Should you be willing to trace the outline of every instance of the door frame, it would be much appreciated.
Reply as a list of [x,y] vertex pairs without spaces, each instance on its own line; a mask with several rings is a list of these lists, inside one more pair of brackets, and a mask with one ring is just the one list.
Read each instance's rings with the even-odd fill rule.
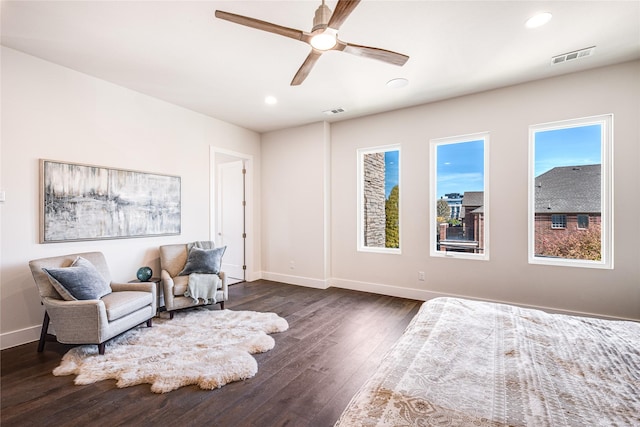
[[255,264],[254,250],[256,242],[254,217],[255,213],[254,200],[254,159],[252,155],[211,146],[210,151],[210,223],[209,232],[211,240],[215,241],[217,236],[218,212],[218,196],[217,185],[218,169],[217,165],[220,158],[231,157],[233,161],[243,160],[245,165],[246,172],[244,181],[245,185],[245,231],[246,235],[245,242],[245,258],[244,263],[246,267],[244,277],[245,281],[252,281],[258,279],[253,272]]
[[[218,246],[227,245],[227,250],[224,255],[222,265],[228,279],[240,279],[246,282],[246,237],[242,237],[246,234],[246,182],[245,178],[246,168],[245,159],[237,160],[232,157],[225,156],[225,160],[216,162],[218,180],[216,187],[217,194],[216,225],[214,232]],[[232,231],[229,220],[234,223]],[[232,254],[237,256],[233,259],[229,258]],[[233,183],[228,180],[232,179]]]

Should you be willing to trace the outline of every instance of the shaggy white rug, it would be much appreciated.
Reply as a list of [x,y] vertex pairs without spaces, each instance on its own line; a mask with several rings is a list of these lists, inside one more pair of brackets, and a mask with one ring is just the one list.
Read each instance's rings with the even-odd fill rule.
[[151,384],[151,392],[164,393],[195,383],[202,389],[215,389],[228,383],[253,377],[257,372],[257,362],[250,354],[265,352],[274,347],[274,339],[266,334],[288,330],[288,322],[274,313],[266,313],[247,311],[213,310],[198,308],[175,313],[174,319],[153,318],[153,327],[139,326],[107,342],[105,356],[98,355],[97,345],[85,345],[73,348],[63,356],[60,366],[54,369],[53,374],[57,376],[76,374],[75,384],[84,385],[107,379],[115,379],[119,388],[145,383]]

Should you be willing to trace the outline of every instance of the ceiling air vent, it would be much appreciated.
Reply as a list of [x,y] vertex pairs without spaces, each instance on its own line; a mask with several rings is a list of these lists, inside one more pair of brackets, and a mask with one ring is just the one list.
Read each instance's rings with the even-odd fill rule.
[[339,114],[345,112],[345,109],[340,107],[338,108],[336,108],[323,111],[324,114],[329,115],[334,115]]
[[595,49],[595,45],[590,47],[552,57],[551,61],[551,65],[555,65],[558,64],[563,63],[592,55]]

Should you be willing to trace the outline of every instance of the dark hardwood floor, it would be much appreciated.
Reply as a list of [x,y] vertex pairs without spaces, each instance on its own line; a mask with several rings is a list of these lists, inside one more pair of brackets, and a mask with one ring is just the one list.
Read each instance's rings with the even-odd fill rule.
[[258,373],[251,379],[229,384],[217,390],[202,390],[195,386],[187,386],[166,394],[152,393],[148,384],[119,389],[112,380],[85,386],[73,385],[74,376],[55,377],[51,373],[70,346],[48,341],[44,353],[36,353],[36,342],[1,351],[1,426],[169,426],[332,426],[352,397],[373,371],[389,348],[394,344],[422,303],[418,301],[334,288],[321,290],[265,281],[257,281],[230,286],[230,298],[225,307],[232,310],[270,311],[286,318],[290,326],[288,331],[272,335],[276,342],[275,349],[254,356],[258,362]]

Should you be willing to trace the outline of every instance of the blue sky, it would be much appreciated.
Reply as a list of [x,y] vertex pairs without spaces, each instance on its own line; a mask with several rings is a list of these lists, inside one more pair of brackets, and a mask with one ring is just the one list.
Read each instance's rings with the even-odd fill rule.
[[[601,125],[594,125],[574,127],[537,132],[535,143],[535,177],[557,166],[567,166],[597,164],[601,164]],[[466,191],[484,191],[484,179],[483,140],[477,140],[462,143],[442,144],[437,147],[437,198],[449,193],[458,193],[462,194]],[[385,153],[386,177],[386,198],[393,187],[399,183],[398,159],[399,151],[390,151]]]
[[399,151],[386,151],[385,154],[385,196],[388,198],[391,191],[394,186],[398,184],[399,178],[399,171],[398,167],[399,161],[398,162]]
[[537,132],[535,139],[535,177],[557,166],[572,166],[596,164],[601,164],[601,125],[597,124],[596,125],[582,126]]
[[437,198],[440,198],[446,194],[451,193],[458,193],[462,194],[466,191],[484,191],[484,144],[483,140],[476,140],[462,143],[442,144],[437,146]]

